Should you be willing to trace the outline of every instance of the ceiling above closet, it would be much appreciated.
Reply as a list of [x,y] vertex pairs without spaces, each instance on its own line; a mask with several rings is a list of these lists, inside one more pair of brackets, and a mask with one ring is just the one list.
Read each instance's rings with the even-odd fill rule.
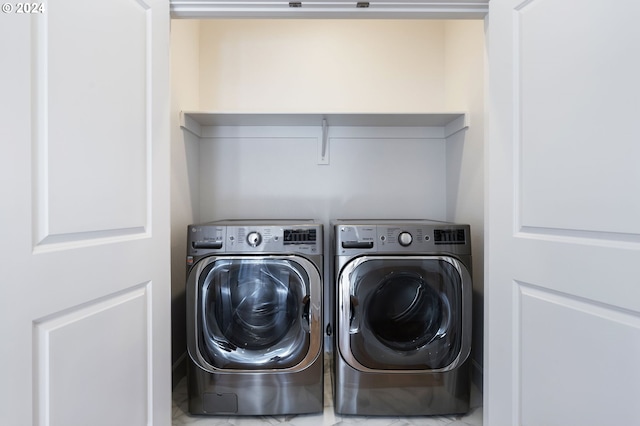
[[275,1],[263,0],[246,1],[196,0],[170,0],[172,18],[322,18],[375,19],[483,19],[487,13],[489,0],[454,0],[450,1],[434,0],[373,0],[367,1],[345,0],[288,1],[284,0]]

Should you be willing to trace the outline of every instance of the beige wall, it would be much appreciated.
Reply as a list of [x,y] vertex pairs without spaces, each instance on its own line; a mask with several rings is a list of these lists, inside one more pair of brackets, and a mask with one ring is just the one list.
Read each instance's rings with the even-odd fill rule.
[[444,21],[427,21],[311,20],[211,20],[201,22],[200,50],[201,54],[200,95],[200,109],[207,111],[256,112],[427,112],[441,111],[445,108]]
[[171,195],[171,223],[172,327],[172,362],[174,366],[174,382],[185,373],[180,368],[185,366],[182,362],[186,348],[185,298],[184,285],[186,272],[185,265],[186,245],[186,229],[187,225],[198,221],[197,215],[199,210],[199,184],[196,171],[192,166],[197,160],[199,153],[199,140],[194,136],[181,130],[179,119],[180,112],[186,105],[197,105],[199,101],[198,79],[199,75],[199,22],[194,20],[172,20],[171,25]]

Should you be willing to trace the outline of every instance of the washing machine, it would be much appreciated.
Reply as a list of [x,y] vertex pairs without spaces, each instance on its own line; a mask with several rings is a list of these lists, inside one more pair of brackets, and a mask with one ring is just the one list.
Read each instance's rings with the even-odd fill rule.
[[340,414],[398,416],[461,414],[469,410],[470,387],[471,308],[472,296],[470,226],[432,221],[366,221],[344,220],[331,222],[332,265],[335,275],[331,298],[334,309],[334,356],[332,362],[335,411]]
[[186,297],[188,362],[187,382],[190,414],[203,415],[279,415],[321,412],[323,408],[323,330],[322,311],[323,289],[323,226],[313,221],[299,220],[274,221],[270,220],[250,221],[222,221],[188,226],[188,233]]

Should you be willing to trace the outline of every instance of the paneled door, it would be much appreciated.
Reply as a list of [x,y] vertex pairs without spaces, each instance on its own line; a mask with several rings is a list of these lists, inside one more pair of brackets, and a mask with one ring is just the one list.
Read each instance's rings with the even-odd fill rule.
[[170,425],[170,353],[169,194],[168,59],[169,11],[168,0],[113,0],[89,3],[78,0],[59,0],[30,3],[4,2],[0,16],[0,123],[0,250],[0,365],[1,371],[0,424],[68,426]]
[[640,425],[640,411],[637,406],[640,393],[640,153],[640,49],[640,3],[633,0],[596,1],[566,0],[491,0],[488,36],[490,115],[488,140],[488,199],[486,299],[485,406],[485,425]]

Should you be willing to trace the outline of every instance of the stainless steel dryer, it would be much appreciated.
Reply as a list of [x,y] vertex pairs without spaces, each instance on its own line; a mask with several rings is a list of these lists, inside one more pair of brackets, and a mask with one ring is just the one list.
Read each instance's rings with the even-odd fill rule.
[[320,412],[323,408],[323,343],[322,319],[323,281],[323,226],[312,221],[292,221],[224,221],[188,226],[187,281],[186,286],[187,308],[188,380],[189,410],[192,414],[229,415],[278,415]]
[[336,413],[360,415],[434,415],[463,413],[469,410],[470,382],[471,309],[472,296],[470,226],[430,221],[335,221],[331,223],[335,284],[332,289],[332,304],[335,309],[333,376]]

